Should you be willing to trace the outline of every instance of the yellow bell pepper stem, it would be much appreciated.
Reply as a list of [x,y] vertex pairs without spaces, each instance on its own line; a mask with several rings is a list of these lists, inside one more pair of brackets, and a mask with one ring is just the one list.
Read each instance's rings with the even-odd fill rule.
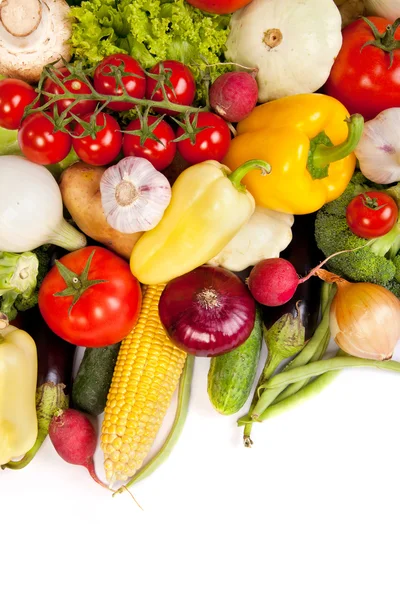
[[266,175],[271,173],[271,166],[267,162],[259,160],[249,160],[239,167],[234,171],[228,175],[228,178],[237,190],[242,192],[246,191],[246,187],[242,183],[242,179],[251,171],[256,169],[260,169],[262,175]]
[[355,150],[362,136],[364,125],[364,118],[359,114],[355,114],[345,120],[348,127],[348,136],[346,140],[340,144],[335,146],[330,146],[323,144],[318,144],[311,156],[311,170],[310,168],[310,162],[308,167],[311,172],[313,169],[323,169],[333,163],[345,158]]

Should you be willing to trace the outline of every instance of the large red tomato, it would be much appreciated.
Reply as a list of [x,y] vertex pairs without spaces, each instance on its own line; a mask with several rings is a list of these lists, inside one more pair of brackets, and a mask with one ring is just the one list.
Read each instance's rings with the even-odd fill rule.
[[393,107],[400,106],[400,49],[395,49],[392,53],[378,46],[386,47],[388,43],[385,39],[379,40],[378,32],[387,36],[386,40],[400,40],[400,29],[394,30],[390,28],[391,24],[388,20],[378,17],[370,17],[369,19],[377,31],[362,19],[358,19],[343,29],[343,43],[324,88],[324,92],[342,102],[351,114],[358,113],[362,114],[366,120],[372,119],[383,110]]
[[228,14],[236,11],[250,3],[251,0],[187,0],[189,4],[204,11],[211,13],[218,14]]
[[128,263],[108,250],[100,247],[91,246],[70,253],[61,258],[45,277],[40,288],[38,302],[40,311],[47,324],[55,334],[74,345],[90,347],[100,347],[120,342],[132,330],[138,318],[141,306],[141,288],[137,280],[131,273]]

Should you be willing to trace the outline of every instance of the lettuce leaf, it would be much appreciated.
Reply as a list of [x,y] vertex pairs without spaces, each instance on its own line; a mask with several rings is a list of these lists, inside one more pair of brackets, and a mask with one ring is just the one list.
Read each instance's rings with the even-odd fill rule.
[[[74,58],[94,67],[105,56],[120,52],[129,54],[139,61],[145,69],[149,69],[161,60],[174,59],[183,62],[192,68],[197,79],[200,79],[200,65],[204,65],[204,58],[210,65],[223,61],[225,45],[229,32],[230,15],[214,15],[206,14],[181,0],[88,0],[82,2],[81,6],[72,7],[71,12],[75,19],[71,41]],[[220,65],[212,69],[212,79],[231,68],[225,65]]]

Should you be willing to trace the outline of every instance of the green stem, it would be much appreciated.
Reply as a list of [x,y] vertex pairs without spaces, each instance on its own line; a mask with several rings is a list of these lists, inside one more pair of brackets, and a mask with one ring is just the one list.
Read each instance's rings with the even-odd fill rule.
[[194,355],[188,355],[186,361],[184,369],[181,377],[179,386],[177,407],[175,417],[170,432],[163,445],[150,461],[132,477],[128,483],[120,487],[115,493],[120,493],[133,484],[144,479],[155,471],[167,459],[180,436],[187,416],[190,399],[191,388],[194,366]]
[[325,167],[334,162],[344,159],[355,150],[362,136],[364,124],[364,120],[362,116],[358,114],[354,114],[350,118],[346,120],[348,127],[348,137],[344,142],[336,146],[327,146],[323,144],[318,145],[315,150],[312,157],[312,164],[314,168],[320,169]]
[[33,447],[27,452],[23,458],[17,461],[10,461],[4,465],[1,466],[1,470],[7,468],[13,470],[18,470],[23,468],[27,466],[32,460],[35,456],[42,445],[48,434],[48,429],[39,429],[36,441]]
[[354,367],[369,368],[374,367],[380,369],[400,372],[400,362],[391,360],[387,361],[383,361],[345,356],[347,357],[336,357],[326,360],[322,360],[299,367],[277,375],[270,379],[266,387],[269,389],[279,389],[283,384],[287,385],[294,382],[310,377],[316,377],[330,371]]
[[64,219],[63,219],[55,232],[54,230],[52,236],[49,237],[48,242],[70,251],[73,251],[86,246],[86,237],[71,225]]
[[271,166],[267,162],[260,160],[249,160],[243,164],[230,174],[229,173],[228,178],[231,182],[239,191],[243,191],[245,188],[241,182],[244,177],[251,171],[255,169],[260,169],[263,175],[269,174],[271,171]]
[[51,419],[58,410],[68,408],[68,398],[64,392],[65,384],[55,384],[51,382],[46,382],[39,387],[36,392],[36,406],[38,422],[38,433],[36,441],[34,445],[25,455],[20,461],[10,461],[6,464],[1,466],[2,469],[8,468],[14,470],[18,470],[27,466],[35,456],[42,445],[47,436]]
[[42,95],[49,100],[44,101],[43,105],[36,107],[28,107],[25,115],[47,111],[59,100],[73,100],[67,109],[70,111],[80,102],[86,100],[94,100],[105,107],[111,102],[124,102],[132,104],[132,108],[139,106],[162,109],[167,109],[181,114],[205,112],[208,108],[202,108],[178,104],[168,101],[156,101],[143,98],[143,99],[134,98],[125,93],[118,96],[101,94],[94,90],[90,93],[86,94],[79,94],[79,96],[67,90],[61,94],[53,94],[42,91]]

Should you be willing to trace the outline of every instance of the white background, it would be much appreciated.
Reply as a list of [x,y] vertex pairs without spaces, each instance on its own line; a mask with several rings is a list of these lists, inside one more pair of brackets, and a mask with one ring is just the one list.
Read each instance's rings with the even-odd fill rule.
[[[236,417],[221,417],[210,405],[206,389],[207,359],[197,360],[189,416],[182,435],[170,458],[158,471],[131,489],[144,510],[140,510],[127,493],[113,498],[108,492],[95,484],[84,469],[64,463],[47,440],[34,462],[23,471],[0,471],[0,597],[9,600],[83,598],[187,599],[318,600],[400,600],[400,521],[400,404],[398,375],[381,371],[354,370],[343,372],[324,393],[289,412],[254,428],[254,445],[251,450],[242,447],[241,432],[235,425]],[[96,454],[96,470],[103,476],[101,451]],[[158,440],[164,436],[172,417],[172,408]]]

